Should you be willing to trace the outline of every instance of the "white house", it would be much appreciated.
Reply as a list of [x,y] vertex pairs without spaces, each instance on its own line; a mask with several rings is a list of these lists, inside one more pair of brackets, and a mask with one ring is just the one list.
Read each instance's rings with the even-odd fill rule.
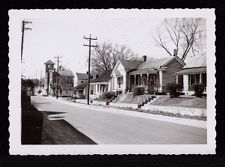
[[110,76],[112,72],[112,70],[108,70],[108,71],[103,72],[98,78],[94,79],[91,80],[90,85],[90,98],[94,99],[97,98],[105,92],[107,92],[111,91],[111,76]]
[[199,83],[204,85],[205,86],[205,90],[204,93],[206,93],[207,81],[206,61],[206,55],[204,54],[199,56],[198,56],[193,59],[185,65],[181,71],[177,72],[176,78],[176,82],[183,85],[183,90],[185,94],[192,94],[194,93],[193,89],[193,85]]

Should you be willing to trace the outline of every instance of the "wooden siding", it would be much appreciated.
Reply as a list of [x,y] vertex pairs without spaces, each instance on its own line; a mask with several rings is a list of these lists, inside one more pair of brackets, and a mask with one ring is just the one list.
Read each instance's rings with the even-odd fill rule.
[[183,67],[184,66],[180,64],[177,60],[174,60],[166,66],[166,70],[164,71],[163,72],[162,84],[163,88],[164,89],[167,84],[170,83],[176,83],[176,72],[181,70]]

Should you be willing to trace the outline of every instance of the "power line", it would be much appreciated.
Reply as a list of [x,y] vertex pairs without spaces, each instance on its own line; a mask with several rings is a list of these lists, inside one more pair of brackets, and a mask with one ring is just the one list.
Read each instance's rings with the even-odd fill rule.
[[92,46],[93,47],[97,47],[97,45],[91,45],[91,41],[93,40],[97,40],[97,36],[96,38],[92,38],[91,35],[91,33],[89,37],[84,37],[86,36],[82,37],[87,40],[89,40],[89,44],[87,45],[83,44],[83,46],[85,46],[89,47],[89,52],[88,67],[88,85],[87,100],[87,105],[89,105],[89,96],[90,82],[90,65],[91,51]]
[[32,22],[31,21],[27,21],[23,20],[22,23],[22,35],[21,48],[21,63],[23,59],[23,52],[24,38],[24,32],[27,30],[31,30],[32,32],[32,28],[26,27],[24,26],[27,24],[31,24]]

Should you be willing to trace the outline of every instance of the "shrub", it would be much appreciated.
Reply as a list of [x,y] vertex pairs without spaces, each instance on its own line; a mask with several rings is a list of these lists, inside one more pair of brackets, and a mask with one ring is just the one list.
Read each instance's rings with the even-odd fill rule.
[[166,86],[167,91],[170,93],[170,97],[173,98],[175,98],[179,96],[180,94],[181,88],[182,90],[182,85],[173,83],[168,83]]
[[147,90],[147,93],[150,94],[154,94],[155,92],[155,90],[153,86],[149,86]]
[[139,95],[143,95],[145,91],[145,88],[141,86],[137,87],[134,89],[134,96]]
[[78,98],[81,99],[85,99],[85,95],[83,93],[79,93]]
[[103,93],[101,98],[104,100],[109,100],[114,98],[115,96],[115,92],[105,92]]
[[196,97],[202,97],[203,92],[205,87],[203,84],[194,84],[193,87],[195,94]]

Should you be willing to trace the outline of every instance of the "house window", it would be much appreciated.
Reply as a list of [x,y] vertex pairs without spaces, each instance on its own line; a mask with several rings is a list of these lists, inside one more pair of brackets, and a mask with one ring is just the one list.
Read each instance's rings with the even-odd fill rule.
[[90,76],[90,79],[93,79],[93,76]]
[[99,75],[96,75],[96,78],[99,78]]
[[183,85],[183,75],[178,75],[178,84]]
[[83,81],[80,82],[83,83]]
[[90,90],[90,94],[93,95],[93,90]]
[[202,82],[206,87],[207,85],[207,78],[206,73],[203,73],[202,76]]
[[200,74],[189,74],[189,85],[191,85],[195,84],[200,83]]
[[122,81],[122,77],[118,77],[118,87],[121,88]]

